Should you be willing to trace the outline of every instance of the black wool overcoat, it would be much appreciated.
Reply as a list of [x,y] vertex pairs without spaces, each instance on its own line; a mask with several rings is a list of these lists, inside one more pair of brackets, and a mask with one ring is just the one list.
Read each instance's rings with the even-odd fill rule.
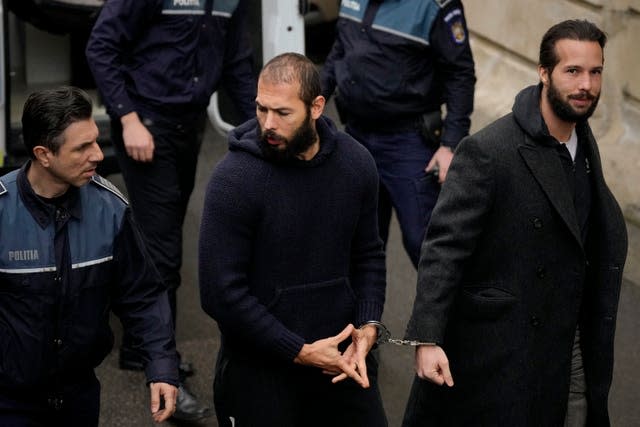
[[408,410],[417,416],[413,425],[478,426],[562,426],[566,412],[572,347],[577,325],[580,330],[589,408],[588,426],[609,426],[607,402],[612,376],[614,335],[622,272],[627,250],[627,233],[621,210],[605,182],[599,153],[588,123],[578,123],[576,130],[589,162],[592,194],[587,243],[583,245],[573,202],[554,139],[549,135],[539,110],[540,87],[531,86],[518,94],[513,112],[460,143],[431,220],[422,249],[418,277],[417,294],[406,338],[440,343],[448,356],[455,385],[451,388],[435,386],[425,381],[417,381],[413,387]]

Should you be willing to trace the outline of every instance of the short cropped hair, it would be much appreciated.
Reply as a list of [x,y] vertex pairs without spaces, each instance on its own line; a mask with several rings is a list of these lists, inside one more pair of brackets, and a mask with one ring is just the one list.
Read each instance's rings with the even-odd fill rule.
[[260,74],[260,78],[266,79],[274,83],[284,83],[291,84],[297,81],[300,83],[299,97],[307,107],[310,107],[317,96],[321,95],[321,84],[319,72],[313,62],[303,55],[290,52],[281,54],[271,59],[263,68]]
[[92,114],[92,103],[90,97],[81,89],[69,86],[63,86],[53,89],[43,90],[30,94],[24,105],[22,117],[22,129],[24,143],[30,156],[34,158],[33,148],[40,145],[48,148],[52,153],[56,154],[63,143],[62,134],[73,123],[91,118]]
[[543,37],[540,45],[539,60],[539,65],[551,73],[559,61],[555,46],[558,40],[567,39],[579,41],[587,41],[598,42],[603,51],[607,40],[607,35],[594,24],[586,20],[566,20],[553,26],[547,31]]

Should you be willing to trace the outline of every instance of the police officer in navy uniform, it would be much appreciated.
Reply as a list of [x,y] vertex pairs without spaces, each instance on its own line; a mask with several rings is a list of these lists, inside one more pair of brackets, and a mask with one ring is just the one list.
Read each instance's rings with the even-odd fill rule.
[[[473,101],[475,79],[474,66],[463,8],[460,0],[344,0],[341,5],[336,39],[324,65],[322,74],[323,94],[327,100],[337,88],[335,102],[347,132],[367,147],[375,158],[380,175],[379,226],[382,239],[387,240],[392,207],[396,212],[403,236],[403,244],[413,263],[417,267],[421,243],[434,206],[457,144],[469,132]],[[447,115],[441,121],[441,107],[444,103]]]
[[100,387],[94,371],[113,347],[113,334],[109,326],[110,310],[119,316],[126,330],[142,345],[151,397],[151,412],[156,423],[167,419],[175,409],[178,382],[177,357],[170,309],[165,288],[147,252],[126,200],[111,183],[94,173],[103,155],[97,143],[98,129],[92,117],[91,101],[85,93],[75,88],[64,87],[32,94],[26,101],[22,119],[24,141],[31,158],[23,167],[0,177],[0,426],[98,426]]
[[[175,324],[177,310],[176,291],[181,282],[180,271],[182,259],[182,227],[188,203],[194,184],[197,159],[202,140],[207,105],[213,92],[223,83],[235,102],[242,121],[255,115],[255,80],[252,61],[252,53],[246,29],[248,1],[242,0],[111,0],[105,3],[89,39],[86,51],[88,62],[112,120],[112,137],[135,217],[140,225],[152,257],[168,289]],[[179,390],[178,409],[174,418],[195,419],[208,415],[208,409],[197,402],[182,383]],[[131,338],[124,335],[120,356],[121,367],[127,369],[141,369],[142,365],[132,348]],[[182,378],[193,372],[190,364],[180,363]]]

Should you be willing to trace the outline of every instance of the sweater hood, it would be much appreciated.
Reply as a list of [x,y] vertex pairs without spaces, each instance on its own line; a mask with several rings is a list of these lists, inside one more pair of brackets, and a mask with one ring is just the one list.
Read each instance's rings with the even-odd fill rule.
[[550,135],[540,110],[540,101],[542,84],[530,86],[519,92],[515,99],[512,111],[516,122],[523,130],[527,134],[534,140],[545,144],[554,145],[558,142]]
[[[229,151],[243,151],[268,162],[272,162],[272,160],[264,156],[263,149],[263,143],[259,138],[260,132],[258,120],[254,118],[233,129],[229,134]],[[320,151],[310,160],[306,160],[294,159],[286,163],[287,166],[306,167],[312,167],[322,163],[332,154],[336,146],[337,129],[334,123],[327,117],[321,116],[315,123],[320,140]]]

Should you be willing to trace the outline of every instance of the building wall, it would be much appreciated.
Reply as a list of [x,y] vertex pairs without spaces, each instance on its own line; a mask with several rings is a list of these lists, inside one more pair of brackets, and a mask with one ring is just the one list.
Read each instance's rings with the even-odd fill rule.
[[550,26],[565,19],[586,19],[595,23],[607,33],[608,41],[605,52],[604,82],[599,106],[590,122],[600,148],[605,175],[625,214],[630,236],[630,249],[625,272],[626,278],[640,285],[640,0],[487,0],[463,0],[476,66],[477,82],[472,131],[477,130],[491,121],[510,111],[515,94],[524,87],[539,82],[536,69],[540,39]]

